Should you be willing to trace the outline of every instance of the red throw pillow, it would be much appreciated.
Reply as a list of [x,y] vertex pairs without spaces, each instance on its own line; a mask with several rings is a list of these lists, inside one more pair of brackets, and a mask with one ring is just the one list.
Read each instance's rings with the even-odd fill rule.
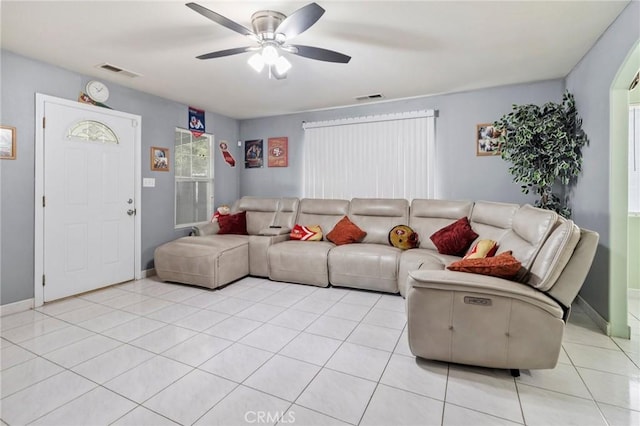
[[454,271],[466,272],[493,276],[508,279],[514,278],[521,268],[521,262],[516,259],[512,256],[511,251],[507,251],[493,257],[469,259],[465,259],[451,263],[446,269]]
[[479,235],[473,231],[467,217],[463,217],[455,222],[435,232],[430,238],[436,247],[439,253],[449,255],[454,255],[463,256],[471,244]]
[[327,239],[337,245],[341,245],[346,244],[359,242],[366,236],[366,232],[365,232],[352,222],[351,222],[347,216],[344,216],[326,236]]
[[227,215],[222,215],[218,217],[219,230],[217,234],[229,234],[248,235],[247,231],[246,220],[246,212],[243,211],[235,214]]

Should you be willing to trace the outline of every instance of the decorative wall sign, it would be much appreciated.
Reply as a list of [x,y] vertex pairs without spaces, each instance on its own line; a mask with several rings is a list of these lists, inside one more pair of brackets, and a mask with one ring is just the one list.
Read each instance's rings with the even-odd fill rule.
[[245,141],[245,145],[244,149],[245,153],[245,168],[259,168],[263,167],[263,139],[257,140],[251,140]]
[[112,108],[105,104],[100,102],[98,102],[90,98],[86,93],[82,92],[81,91],[78,98],[78,102],[83,103],[89,104],[109,109],[113,109]]
[[151,162],[151,171],[169,171],[169,148],[151,147],[151,156],[150,154]]
[[228,149],[228,143],[225,141],[220,141],[219,146],[220,151],[223,156],[224,161],[231,167],[235,167],[236,163],[235,159]]
[[495,128],[491,123],[477,124],[476,141],[476,156],[483,156],[500,155],[500,148],[498,140],[501,134],[500,130]]
[[268,138],[268,167],[288,167],[288,137],[277,137],[275,138]]
[[198,137],[205,133],[205,111],[191,107],[188,108],[189,120],[189,129],[195,137]]
[[0,126],[0,159],[9,159],[13,160],[16,159],[16,128],[7,126]]

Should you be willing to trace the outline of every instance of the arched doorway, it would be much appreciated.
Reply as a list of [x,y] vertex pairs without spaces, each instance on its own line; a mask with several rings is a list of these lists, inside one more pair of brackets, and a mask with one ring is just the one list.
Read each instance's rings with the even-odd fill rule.
[[610,322],[610,335],[629,339],[629,331],[627,314],[628,274],[628,143],[629,135],[628,131],[629,85],[640,68],[640,39],[630,51],[620,68],[611,86],[610,99],[610,136],[611,156],[610,179],[610,233],[611,237],[609,302]]

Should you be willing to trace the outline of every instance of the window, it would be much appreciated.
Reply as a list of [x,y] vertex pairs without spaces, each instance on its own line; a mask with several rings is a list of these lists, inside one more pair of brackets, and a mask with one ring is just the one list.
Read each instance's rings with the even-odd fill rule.
[[69,139],[98,142],[119,144],[118,139],[114,132],[106,125],[100,122],[91,120],[84,120],[76,124],[68,130],[67,138]]
[[433,110],[429,110],[319,122],[304,123],[304,197],[350,199],[354,197],[393,198],[434,198],[435,150],[435,115]]
[[211,151],[213,136],[206,133],[196,137],[188,130],[176,129],[174,156],[175,184],[175,228],[189,226],[208,221],[211,216],[213,208],[213,190],[214,186],[213,171],[213,165]]

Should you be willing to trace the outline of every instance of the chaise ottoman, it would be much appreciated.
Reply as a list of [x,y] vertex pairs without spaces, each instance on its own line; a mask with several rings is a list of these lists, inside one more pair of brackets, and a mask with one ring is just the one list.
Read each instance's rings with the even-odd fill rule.
[[161,280],[194,285],[213,289],[227,284],[249,274],[249,237],[245,235],[214,235],[216,236],[185,237],[166,243],[156,248],[154,256],[154,260],[156,273]]

